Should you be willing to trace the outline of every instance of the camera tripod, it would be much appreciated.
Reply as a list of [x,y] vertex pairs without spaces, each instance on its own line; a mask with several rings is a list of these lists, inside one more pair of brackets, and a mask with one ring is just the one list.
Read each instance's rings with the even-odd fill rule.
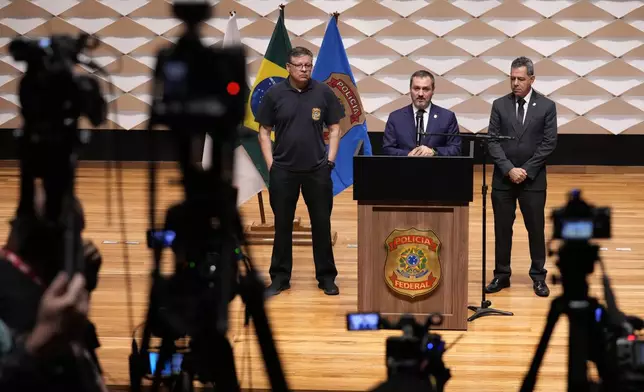
[[[131,384],[134,392],[141,390],[141,382],[149,370],[147,358],[151,336],[160,337],[162,342],[153,379],[152,392],[156,391],[162,382],[162,369],[176,350],[174,340],[190,336],[190,350],[175,382],[175,391],[192,391],[192,380],[197,379],[203,383],[214,383],[217,390],[240,391],[232,347],[226,336],[228,329],[228,304],[238,294],[246,305],[247,315],[253,322],[272,391],[289,391],[264,306],[264,284],[251,262],[240,216],[236,204],[237,192],[232,183],[234,156],[238,125],[243,121],[247,91],[243,84],[246,79],[246,57],[242,46],[215,49],[204,46],[197,27],[211,16],[211,6],[206,2],[177,2],[173,6],[174,14],[186,24],[186,30],[174,47],[162,48],[157,55],[148,133],[150,153],[149,166],[149,246],[153,252],[152,286],[140,351],[134,343],[131,358]],[[185,198],[177,216],[176,238],[170,241],[156,240],[156,161],[153,126],[168,126],[177,152]],[[195,157],[194,143],[207,134],[212,141],[211,164],[207,169],[195,164],[201,157]],[[160,274],[161,252],[166,247],[172,247],[177,261],[174,275],[168,280]],[[170,215],[168,210],[166,230]]]
[[[226,280],[234,280],[236,277],[224,273],[219,277],[212,276],[212,284],[186,276],[178,277],[178,283],[174,288],[180,288],[174,295],[185,296],[184,301],[189,304],[182,309],[180,304],[168,300],[168,295],[173,292],[159,276],[155,278],[150,312],[171,303],[165,312],[158,311],[149,315],[150,327],[146,326],[141,353],[146,354],[151,335],[158,336],[161,340],[160,350],[156,368],[152,377],[152,391],[156,391],[162,383],[173,385],[172,392],[193,392],[193,380],[197,380],[204,384],[213,383],[215,390],[230,391],[240,391],[240,385],[236,371],[234,354],[231,344],[226,336],[228,317],[220,314],[226,312],[229,297],[222,297],[222,291],[230,290],[230,295],[239,294],[246,305],[246,326],[252,317],[273,390],[280,391],[288,390],[263,304],[264,287],[247,256],[241,252],[241,246],[233,249],[228,245],[235,243],[233,234],[222,241],[222,256],[219,263],[202,262],[206,270],[213,266],[223,270],[226,264],[242,263],[246,273],[238,276],[239,282],[235,284],[221,284]],[[168,380],[163,379],[161,373],[164,366],[178,350],[175,344],[175,340],[190,338],[190,343],[183,355],[183,360],[178,371]],[[138,382],[133,390],[140,390],[140,380]],[[228,249],[233,257],[224,257]],[[224,225],[224,231],[235,232]]]
[[547,317],[547,321],[529,370],[524,379],[520,392],[527,392],[532,391],[536,383],[538,372],[555,326],[559,318],[564,314],[568,317],[569,325],[568,370],[568,383],[567,392],[582,392],[599,390],[597,385],[588,380],[587,373],[587,363],[589,359],[595,362],[600,378],[604,381],[604,385],[612,385],[613,381],[610,376],[607,368],[608,364],[605,360],[607,356],[604,340],[603,330],[606,310],[598,303],[596,298],[588,296],[588,284],[585,276],[592,273],[598,247],[585,242],[581,243],[571,242],[563,245],[559,252],[561,257],[557,264],[561,272],[561,281],[564,293],[553,300]]

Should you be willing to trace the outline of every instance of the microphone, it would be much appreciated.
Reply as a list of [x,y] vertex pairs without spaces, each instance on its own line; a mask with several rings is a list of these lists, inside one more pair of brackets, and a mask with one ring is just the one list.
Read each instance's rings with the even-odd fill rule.
[[417,147],[421,145],[421,139],[422,137],[425,133],[424,129],[421,127],[423,115],[420,111],[418,111],[416,117],[416,145]]

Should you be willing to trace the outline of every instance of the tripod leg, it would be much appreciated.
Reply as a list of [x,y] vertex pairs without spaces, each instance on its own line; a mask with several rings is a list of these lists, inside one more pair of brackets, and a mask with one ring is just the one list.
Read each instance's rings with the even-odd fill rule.
[[212,383],[217,391],[229,391],[233,392],[240,391],[240,386],[238,381],[234,355],[232,347],[227,338],[212,331],[212,328],[204,328],[191,340],[190,347],[191,356],[189,361],[184,361],[185,365],[183,368],[184,372],[196,375],[197,379],[204,384]]
[[239,391],[241,390],[237,375],[234,357],[233,349],[229,341],[223,336],[216,336],[213,347],[217,349],[209,354],[211,355],[215,355],[220,359],[216,361],[217,367],[214,378],[215,382],[215,389],[219,391]]
[[552,301],[550,310],[547,317],[547,322],[531,364],[529,371],[526,375],[520,390],[520,392],[525,392],[532,391],[536,383],[537,374],[545,353],[551,336],[557,321],[566,306],[566,303],[563,297],[559,297]]
[[592,321],[588,307],[580,309],[571,309],[569,312],[569,336],[568,359],[568,392],[589,391],[590,386],[587,374],[587,362],[589,358],[589,345],[594,343],[589,340],[590,335],[588,329],[591,328]]
[[163,339],[161,345],[159,355],[156,363],[156,367],[153,376],[153,383],[151,387],[151,391],[156,392],[159,390],[162,380],[162,372],[165,368],[165,364],[171,359],[172,354],[174,351],[174,346],[173,342],[168,342],[167,339]]
[[193,375],[190,373],[186,372],[182,372],[178,375],[174,386],[171,392],[194,392]]
[[289,389],[281,363],[279,354],[277,350],[271,329],[264,306],[264,287],[259,277],[252,266],[241,280],[240,284],[241,292],[241,296],[247,307],[251,318],[253,322],[271,386],[271,390],[275,392],[287,392]]

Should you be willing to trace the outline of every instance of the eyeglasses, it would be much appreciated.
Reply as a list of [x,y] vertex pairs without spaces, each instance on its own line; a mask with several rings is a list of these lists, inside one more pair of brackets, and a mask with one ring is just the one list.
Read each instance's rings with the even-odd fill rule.
[[290,65],[296,68],[307,70],[311,69],[312,68],[312,64],[301,64],[287,63]]

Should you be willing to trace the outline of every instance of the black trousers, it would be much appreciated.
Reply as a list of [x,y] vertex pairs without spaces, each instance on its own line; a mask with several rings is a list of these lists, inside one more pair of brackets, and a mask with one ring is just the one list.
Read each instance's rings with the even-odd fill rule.
[[271,208],[274,214],[275,224],[275,236],[272,257],[269,272],[272,282],[286,283],[290,281],[293,263],[292,250],[292,242],[293,224],[297,202],[301,191],[308,210],[311,223],[313,253],[315,268],[316,279],[320,282],[327,280],[333,281],[337,275],[331,241],[331,226],[330,221],[333,202],[333,189],[330,170],[326,165],[317,170],[310,172],[292,172],[272,165],[270,172],[269,192]]
[[547,272],[544,267],[546,254],[545,245],[545,211],[546,191],[527,191],[519,187],[508,190],[493,189],[491,196],[494,215],[495,245],[495,263],[494,278],[505,279],[511,277],[511,254],[513,231],[513,226],[516,216],[516,204],[518,200],[528,234],[531,263],[529,274],[533,281],[544,280]]

